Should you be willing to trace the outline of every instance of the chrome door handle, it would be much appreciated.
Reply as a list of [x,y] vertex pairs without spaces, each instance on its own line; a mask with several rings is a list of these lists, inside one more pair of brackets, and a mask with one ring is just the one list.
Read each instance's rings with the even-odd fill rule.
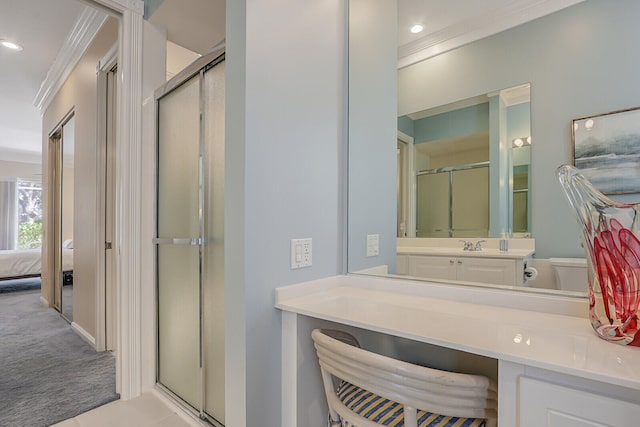
[[203,244],[203,238],[197,237],[199,238],[160,238],[158,237],[153,239],[153,244],[162,244],[185,245],[195,245],[195,246]]

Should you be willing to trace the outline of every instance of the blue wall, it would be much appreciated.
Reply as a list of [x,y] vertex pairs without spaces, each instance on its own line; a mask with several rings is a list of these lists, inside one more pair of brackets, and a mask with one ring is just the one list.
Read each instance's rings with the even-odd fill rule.
[[536,258],[584,256],[579,240],[578,227],[557,181],[555,170],[560,164],[572,163],[571,123],[574,118],[640,106],[640,85],[637,80],[640,67],[640,50],[637,46],[640,30],[637,19],[640,15],[640,3],[636,0],[601,1],[589,0],[564,10],[399,70],[399,116],[501,89],[531,82],[532,188],[532,233],[536,240]]
[[419,143],[464,136],[480,132],[485,132],[489,130],[489,103],[478,104],[449,112],[428,117],[414,121],[414,143]]
[[401,116],[403,117],[398,117],[398,130],[408,135],[413,137],[414,135],[414,121],[410,118],[407,116]]

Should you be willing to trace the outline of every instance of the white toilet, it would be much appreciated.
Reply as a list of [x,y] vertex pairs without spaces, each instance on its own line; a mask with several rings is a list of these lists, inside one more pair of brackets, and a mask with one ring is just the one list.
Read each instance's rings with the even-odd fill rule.
[[563,290],[579,292],[587,292],[588,287],[587,270],[587,260],[584,258],[550,258],[549,260],[555,272],[556,284],[559,290]]

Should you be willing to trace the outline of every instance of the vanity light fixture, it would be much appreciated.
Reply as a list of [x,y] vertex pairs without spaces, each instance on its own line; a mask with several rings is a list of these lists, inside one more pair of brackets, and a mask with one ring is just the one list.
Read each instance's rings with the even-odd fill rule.
[[424,28],[422,25],[418,24],[416,24],[410,28],[410,31],[415,34],[422,32]]
[[594,121],[591,119],[590,119],[585,122],[585,128],[588,130],[592,128],[594,124]]
[[512,140],[512,146],[513,148],[517,148],[529,145],[531,145],[531,137],[529,136],[527,137],[516,138]]
[[0,44],[5,47],[12,50],[19,51],[23,50],[23,47],[20,45],[16,43],[4,39],[0,39]]

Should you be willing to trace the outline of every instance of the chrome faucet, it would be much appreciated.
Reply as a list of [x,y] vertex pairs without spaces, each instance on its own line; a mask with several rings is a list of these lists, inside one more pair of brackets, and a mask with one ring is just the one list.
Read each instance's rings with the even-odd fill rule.
[[473,242],[465,240],[460,240],[464,245],[463,250],[466,251],[482,251],[482,247],[481,243],[486,242],[486,240],[480,240],[478,241],[474,244]]
[[470,241],[464,240],[460,240],[464,245],[463,250],[466,251],[475,251],[473,243]]

